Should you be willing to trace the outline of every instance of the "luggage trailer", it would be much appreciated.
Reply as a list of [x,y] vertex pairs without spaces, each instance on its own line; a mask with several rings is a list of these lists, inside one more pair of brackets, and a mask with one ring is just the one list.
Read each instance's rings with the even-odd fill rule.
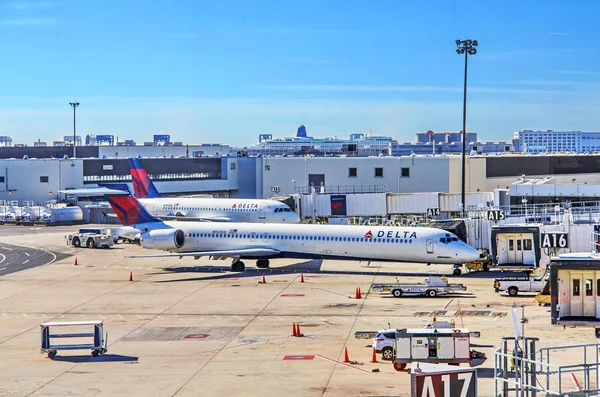
[[[91,350],[92,356],[96,357],[107,352],[107,339],[108,335],[105,336],[103,330],[103,321],[98,321],[62,322],[46,322],[41,324],[41,354],[47,353],[49,358],[55,357],[58,350]],[[51,329],[66,327],[70,332],[72,328],[81,327],[90,327],[91,325],[93,328],[92,332],[64,333],[53,333]],[[52,340],[65,338],[73,338],[77,340],[71,344],[58,344]],[[87,338],[92,338],[92,341],[81,341]]]

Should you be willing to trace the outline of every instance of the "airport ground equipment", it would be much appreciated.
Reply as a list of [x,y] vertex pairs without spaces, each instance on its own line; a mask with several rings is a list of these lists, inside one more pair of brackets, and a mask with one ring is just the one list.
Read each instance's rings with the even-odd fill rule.
[[[107,352],[107,343],[108,335],[104,335],[103,320],[98,321],[60,322],[45,322],[41,324],[41,353],[47,353],[49,358],[53,358],[59,350],[91,350],[92,356],[96,357]],[[74,329],[91,328],[93,328],[92,332],[70,332]],[[58,344],[57,339],[70,339],[74,341],[69,344]],[[58,329],[67,330],[68,332],[59,333],[55,330]]]
[[534,292],[538,293],[542,291],[547,281],[547,277],[536,278],[531,276],[516,276],[514,277],[506,277],[496,278],[494,281],[494,288],[495,292],[507,292],[511,296],[516,296],[522,292]]
[[467,287],[462,284],[449,284],[446,277],[430,276],[420,283],[402,283],[396,278],[397,282],[388,284],[372,284],[371,289],[374,292],[391,294],[393,296],[397,298],[404,296],[422,296],[435,297],[438,295],[443,295],[460,291],[466,291]]
[[[355,339],[368,339],[373,338],[372,347],[375,352],[381,354],[383,360],[392,360],[394,357],[395,336],[398,329],[384,329],[386,330],[374,331],[359,331],[355,332]],[[438,321],[434,318],[432,322],[428,323],[424,326],[424,329],[451,329],[455,328],[455,324],[454,320],[448,321]]]
[[545,306],[550,306],[551,304],[550,285],[550,281],[548,278],[541,292],[536,295],[535,298],[539,305],[540,306],[544,305]]
[[81,247],[92,248],[111,248],[114,244],[114,239],[110,229],[81,229],[76,233],[72,233],[66,236],[67,245],[72,245],[77,248]]
[[472,367],[481,365],[487,358],[485,354],[471,349],[470,338],[479,336],[478,332],[471,332],[467,329],[435,329],[400,329],[396,330],[395,344],[395,356],[393,362],[394,369],[398,371],[403,371],[406,367],[408,363],[413,363],[422,362],[435,364],[444,363],[455,365],[462,363],[467,363]]

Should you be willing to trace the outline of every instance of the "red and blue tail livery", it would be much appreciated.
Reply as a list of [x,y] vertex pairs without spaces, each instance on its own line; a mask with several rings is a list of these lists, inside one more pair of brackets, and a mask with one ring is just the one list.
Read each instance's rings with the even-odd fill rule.
[[158,198],[163,197],[157,190],[152,182],[149,177],[147,173],[141,165],[138,159],[134,158],[129,158],[130,171],[132,178],[132,183],[134,194],[136,198]]
[[154,222],[160,222],[162,221],[153,216],[141,205],[137,199],[131,196],[108,196],[107,198],[111,207],[124,226],[128,226],[138,224]]

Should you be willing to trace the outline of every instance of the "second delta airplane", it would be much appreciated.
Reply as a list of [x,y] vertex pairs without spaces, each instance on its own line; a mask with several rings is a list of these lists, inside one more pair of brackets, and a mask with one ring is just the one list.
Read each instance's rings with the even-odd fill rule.
[[167,220],[204,221],[219,222],[247,222],[270,223],[300,223],[299,216],[285,204],[274,200],[262,199],[242,199],[183,197],[163,197],[157,190],[137,158],[130,158],[129,163],[134,195],[151,214],[159,218]]
[[245,271],[245,265],[241,259],[254,259],[258,268],[269,268],[269,260],[276,258],[292,258],[356,260],[447,264],[458,265],[479,259],[478,251],[461,241],[453,234],[438,228],[325,225],[238,223],[221,224],[209,222],[164,222],[151,215],[133,196],[112,196],[107,199],[124,226],[132,226],[141,231],[140,242],[143,248],[168,252],[132,257],[178,257],[191,256],[197,259],[205,255],[215,259],[233,258],[232,271]]

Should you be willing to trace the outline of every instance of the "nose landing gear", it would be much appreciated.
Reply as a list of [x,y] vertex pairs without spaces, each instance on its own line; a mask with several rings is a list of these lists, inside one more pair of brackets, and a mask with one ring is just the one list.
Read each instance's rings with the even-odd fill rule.
[[454,276],[460,276],[462,273],[461,266],[463,265],[459,264],[455,264],[454,267],[452,274]]

